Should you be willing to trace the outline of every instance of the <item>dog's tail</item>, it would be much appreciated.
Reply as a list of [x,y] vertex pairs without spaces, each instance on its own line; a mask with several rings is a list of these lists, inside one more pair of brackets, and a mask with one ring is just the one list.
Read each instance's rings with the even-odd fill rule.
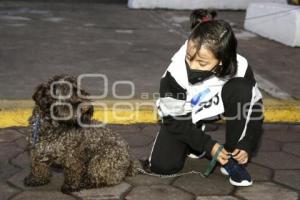
[[132,159],[134,160],[130,160],[130,165],[127,172],[127,176],[134,176],[140,173],[141,172],[137,169],[143,169],[143,165],[141,161],[137,159]]

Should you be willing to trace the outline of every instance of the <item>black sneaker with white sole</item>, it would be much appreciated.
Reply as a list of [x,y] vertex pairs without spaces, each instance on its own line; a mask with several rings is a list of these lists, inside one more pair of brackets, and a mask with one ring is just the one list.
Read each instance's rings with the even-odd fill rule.
[[189,157],[193,159],[200,159],[204,157],[206,153],[205,151],[200,154],[189,153],[188,156]]
[[232,158],[230,158],[227,164],[220,168],[221,173],[230,177],[229,180],[232,185],[237,186],[250,186],[254,183],[253,182],[250,175],[246,169],[243,165],[238,164],[238,162]]

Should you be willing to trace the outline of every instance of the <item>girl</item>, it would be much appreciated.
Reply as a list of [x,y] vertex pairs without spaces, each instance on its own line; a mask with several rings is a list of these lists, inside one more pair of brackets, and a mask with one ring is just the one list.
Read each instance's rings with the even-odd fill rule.
[[[189,153],[195,153],[199,155],[205,153],[210,156],[217,156],[218,162],[222,165],[221,172],[229,177],[230,183],[236,186],[247,186],[252,185],[252,180],[245,167],[257,145],[262,132],[263,115],[262,96],[258,88],[252,71],[245,58],[237,54],[237,42],[232,29],[228,23],[222,20],[212,20],[215,15],[208,15],[203,19],[197,20],[197,12],[191,13],[191,24],[192,30],[186,42],[172,58],[170,64],[161,78],[160,83],[160,97],[156,102],[158,113],[161,119],[160,128],[155,139],[148,161],[150,170],[155,173],[162,174],[174,174],[182,169],[186,158]],[[205,133],[205,123],[215,121],[223,118],[226,123],[226,140],[224,147]]]

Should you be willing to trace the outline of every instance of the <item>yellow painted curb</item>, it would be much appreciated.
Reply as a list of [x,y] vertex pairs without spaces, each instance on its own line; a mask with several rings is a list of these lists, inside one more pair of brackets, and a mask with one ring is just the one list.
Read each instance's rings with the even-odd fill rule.
[[[146,100],[134,99],[132,100],[108,100],[98,101],[94,103],[95,108],[94,119],[105,123],[116,124],[152,123],[157,123],[158,117],[154,100]],[[264,103],[265,123],[300,123],[300,102],[295,100],[286,100],[264,99]],[[31,115],[33,104],[32,100],[0,100],[0,128],[15,126],[24,126],[28,125],[27,119]]]

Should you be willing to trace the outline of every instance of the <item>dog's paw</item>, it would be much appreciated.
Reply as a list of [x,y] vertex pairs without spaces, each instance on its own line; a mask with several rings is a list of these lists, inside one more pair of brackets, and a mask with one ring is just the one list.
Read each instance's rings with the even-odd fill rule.
[[24,185],[27,186],[33,187],[36,186],[41,186],[46,184],[49,183],[50,180],[46,179],[37,178],[35,177],[31,174],[28,175],[28,176],[24,178]]
[[70,194],[70,193],[79,191],[80,189],[80,187],[75,187],[77,188],[70,186],[72,185],[63,184],[61,188],[61,192],[66,194]]

